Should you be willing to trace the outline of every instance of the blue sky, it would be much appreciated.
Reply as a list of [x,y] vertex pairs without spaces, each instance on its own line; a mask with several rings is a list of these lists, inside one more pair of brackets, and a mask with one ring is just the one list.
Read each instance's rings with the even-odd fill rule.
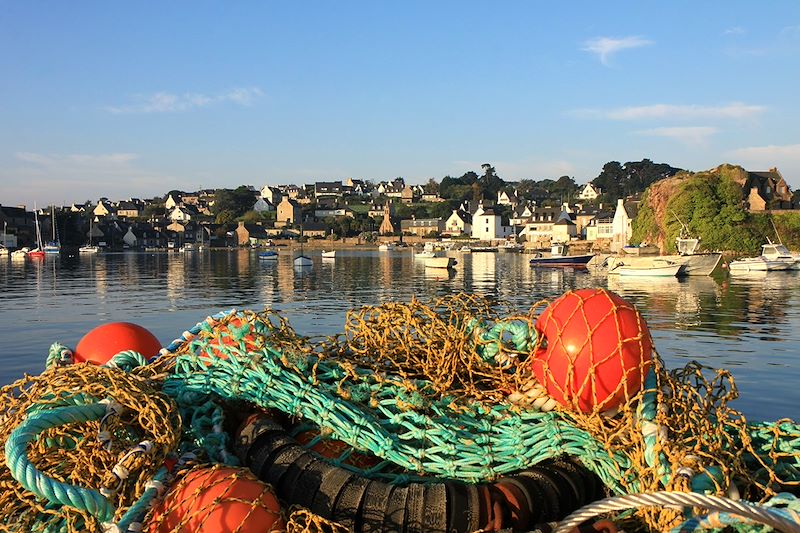
[[705,170],[727,161],[755,171],[777,166],[793,189],[800,185],[800,1],[561,2],[406,1],[402,2],[9,2],[0,0],[0,204],[68,203],[100,198],[150,197],[167,191],[354,178],[381,180],[402,176],[414,184],[461,174],[490,161],[505,180],[556,178],[567,173],[582,184],[596,177],[606,161],[636,161],[646,158],[692,170]]

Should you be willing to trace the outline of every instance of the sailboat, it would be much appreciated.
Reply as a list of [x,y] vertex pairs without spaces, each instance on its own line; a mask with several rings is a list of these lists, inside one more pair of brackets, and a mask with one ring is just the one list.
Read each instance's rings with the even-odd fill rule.
[[312,259],[304,255],[303,250],[303,227],[301,223],[300,230],[300,235],[299,239],[300,243],[300,255],[294,258],[294,267],[309,267],[313,265]]
[[54,211],[54,206],[51,206],[52,235],[52,240],[45,244],[43,248],[46,254],[56,254],[60,253],[60,243],[57,236],[56,231],[56,221]]
[[92,233],[93,229],[93,218],[90,219],[89,244],[81,246],[79,249],[79,253],[99,253],[99,247],[93,244],[93,237]]
[[4,221],[3,238],[2,242],[0,242],[0,257],[5,257],[10,255],[10,251],[9,250],[6,246],[6,238],[7,222]]
[[[321,253],[323,259],[334,259],[336,256],[336,250],[327,250],[323,249]],[[331,229],[330,235],[330,239],[331,245],[332,247],[333,239],[333,230]]]
[[27,252],[26,257],[33,258],[44,258],[45,252],[43,249],[41,232],[38,217],[38,211],[34,205],[35,225],[37,241],[37,247]]

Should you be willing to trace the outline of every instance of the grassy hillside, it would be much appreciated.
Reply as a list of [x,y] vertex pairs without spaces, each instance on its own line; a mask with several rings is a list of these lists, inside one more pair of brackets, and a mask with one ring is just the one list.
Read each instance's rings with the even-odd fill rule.
[[675,252],[675,239],[680,233],[681,221],[687,225],[691,234],[701,238],[702,247],[707,250],[718,250],[752,254],[760,252],[760,246],[768,239],[777,240],[774,223],[783,242],[793,249],[800,249],[800,213],[784,213],[771,215],[766,213],[750,214],[742,208],[742,190],[737,181],[741,182],[745,172],[740,166],[723,165],[709,171],[695,173],[683,172],[672,177],[655,183],[646,190],[637,216],[633,223],[632,243],[649,242],[656,243],[667,252]]

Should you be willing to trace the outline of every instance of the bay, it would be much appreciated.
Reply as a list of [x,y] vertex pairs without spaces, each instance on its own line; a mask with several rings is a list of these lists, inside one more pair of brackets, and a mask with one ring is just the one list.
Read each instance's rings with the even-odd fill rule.
[[681,367],[693,359],[713,368],[726,368],[732,372],[741,396],[733,405],[752,420],[797,419],[800,396],[800,272],[776,272],[750,277],[615,280],[602,274],[564,269],[532,269],[527,255],[511,253],[450,253],[459,262],[450,274],[425,268],[409,248],[384,253],[367,247],[338,250],[335,260],[323,259],[318,251],[305,251],[315,262],[310,269],[293,268],[291,249],[281,249],[277,262],[260,261],[253,250],[218,250],[192,253],[164,252],[48,257],[41,261],[0,259],[0,384],[10,383],[27,373],[41,373],[50,343],[58,341],[72,348],[87,331],[106,321],[130,321],[150,329],[165,345],[205,317],[230,308],[261,310],[269,306],[288,319],[299,334],[315,337],[342,333],[347,310],[394,301],[408,301],[413,297],[427,299],[463,292],[485,296],[495,303],[523,313],[536,303],[554,299],[570,289],[606,287],[634,303],[647,320],[657,351],[670,369]]

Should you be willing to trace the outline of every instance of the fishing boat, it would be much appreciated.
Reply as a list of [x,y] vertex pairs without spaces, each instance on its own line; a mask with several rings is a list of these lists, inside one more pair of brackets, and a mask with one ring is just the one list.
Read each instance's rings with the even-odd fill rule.
[[515,252],[519,252],[523,250],[523,245],[513,241],[506,241],[499,245],[498,246],[498,251]]
[[585,268],[588,262],[593,258],[595,254],[568,255],[568,245],[564,244],[552,244],[550,255],[546,257],[540,254],[530,260],[530,267],[562,267]]
[[457,264],[456,260],[450,257],[434,257],[425,259],[425,267],[427,268],[448,269],[452,269]]
[[428,259],[437,257],[437,256],[436,252],[429,250],[424,250],[421,252],[415,253],[414,256],[415,259]]
[[637,266],[627,265],[623,262],[617,262],[615,266],[609,269],[608,274],[611,275],[628,276],[643,277],[677,277],[681,272],[684,265],[672,263],[664,260],[662,265],[657,262],[647,266]]
[[323,259],[334,259],[336,256],[336,250],[332,250],[326,251],[327,250],[322,250],[321,255]]
[[258,258],[259,260],[268,261],[277,260],[278,258],[278,253],[270,250],[270,251],[259,252],[258,254]]
[[54,211],[54,206],[51,206],[52,237],[51,241],[49,241],[44,245],[43,249],[46,254],[56,254],[60,253],[60,243],[57,236],[56,229],[56,221]]

